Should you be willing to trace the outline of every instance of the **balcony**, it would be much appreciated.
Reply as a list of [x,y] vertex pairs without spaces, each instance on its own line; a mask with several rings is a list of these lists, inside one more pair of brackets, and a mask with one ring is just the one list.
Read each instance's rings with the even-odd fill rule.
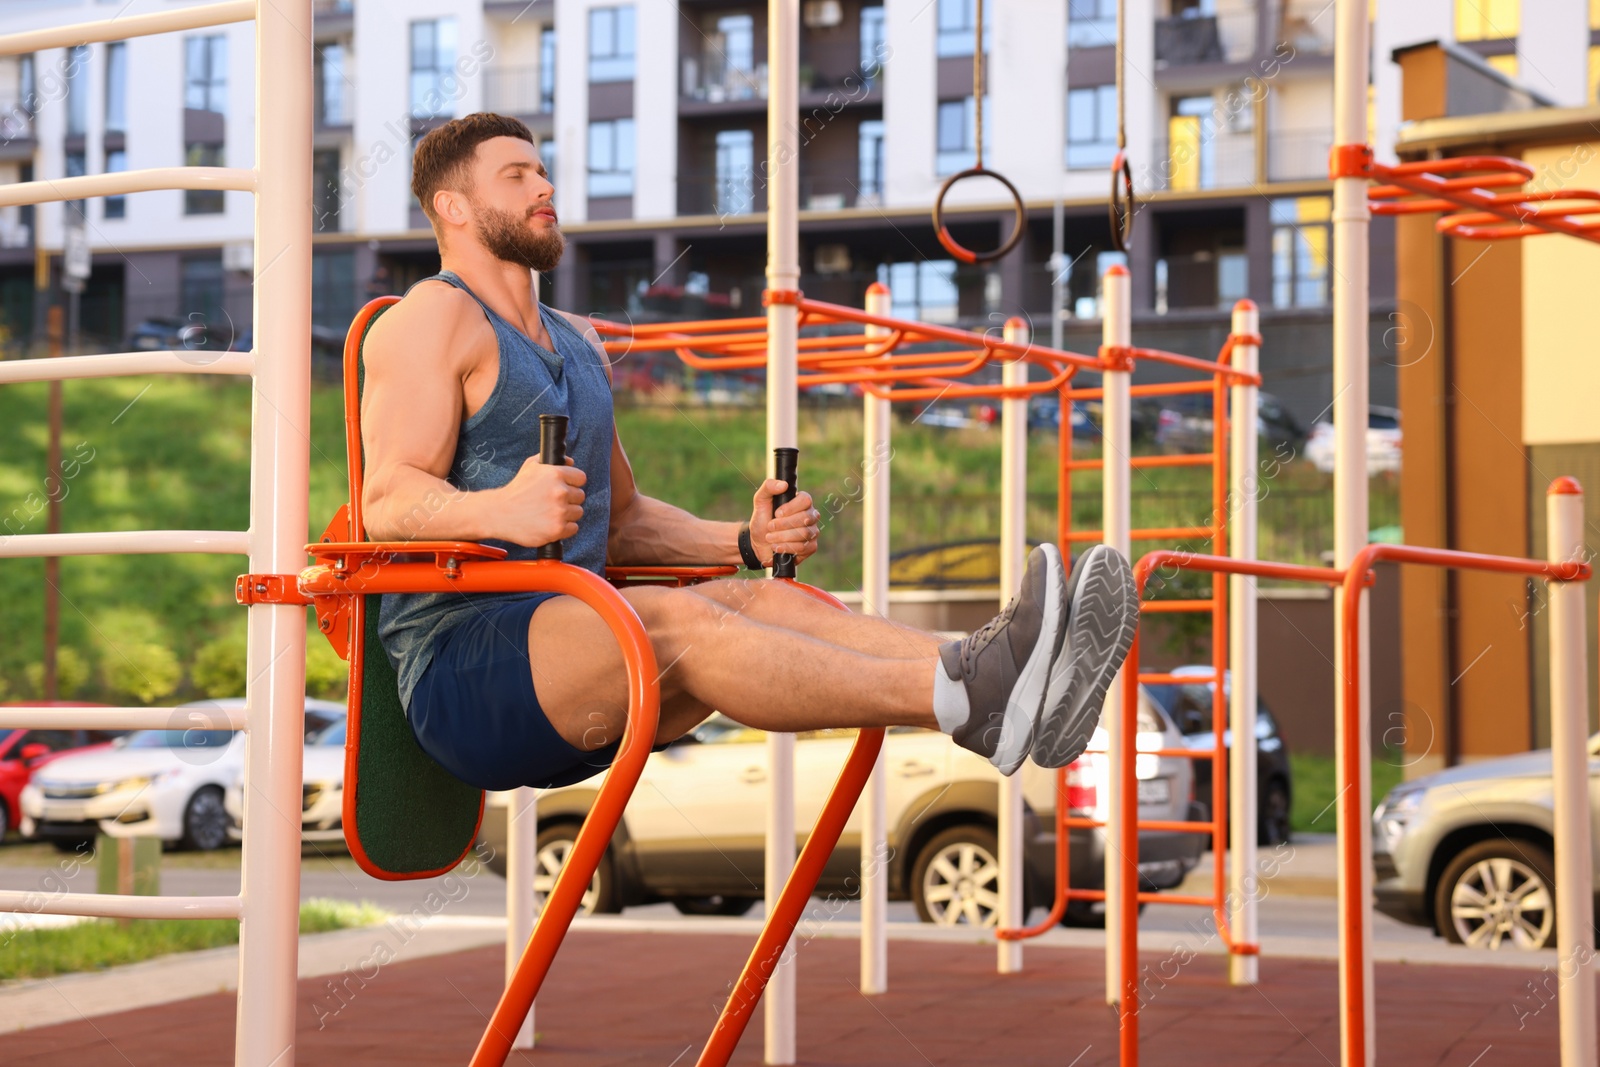
[[1269,181],[1291,181],[1320,180],[1328,178],[1329,154],[1333,140],[1333,133],[1330,127],[1321,129],[1272,131],[1267,138],[1267,177]]
[[33,243],[33,207],[29,205],[0,208],[0,250],[15,250],[31,248]]
[[766,63],[755,64],[751,69],[744,69],[730,64],[720,55],[710,53],[699,56],[683,57],[681,77],[681,95],[684,100],[716,105],[762,102],[763,107],[768,92],[768,72]]
[[349,35],[353,30],[354,0],[313,0],[314,32],[319,39]]
[[[767,206],[767,187],[754,168],[739,168],[720,175],[713,169],[698,169],[681,172],[679,176],[678,197],[680,215],[715,215],[724,219],[764,212]],[[863,176],[852,166],[807,166],[803,161],[798,193],[800,210],[805,211],[834,211],[881,207],[881,177]]]
[[1282,14],[1277,36],[1280,42],[1290,45],[1298,55],[1331,55],[1334,47],[1334,19],[1324,0],[1289,0]]
[[1257,20],[1255,12],[1248,11],[1221,15],[1175,16],[1155,21],[1154,49],[1157,68],[1246,62],[1256,54]]
[[550,115],[553,111],[554,84],[542,84],[538,66],[501,66],[484,68],[484,105],[487,111],[518,117]]

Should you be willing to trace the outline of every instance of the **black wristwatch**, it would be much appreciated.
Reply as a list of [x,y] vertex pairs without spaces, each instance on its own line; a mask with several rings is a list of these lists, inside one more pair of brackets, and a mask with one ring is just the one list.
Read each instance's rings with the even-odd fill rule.
[[748,520],[740,523],[738,535],[738,547],[745,567],[750,570],[763,570],[767,567],[760,559],[753,547],[750,532],[750,525]]

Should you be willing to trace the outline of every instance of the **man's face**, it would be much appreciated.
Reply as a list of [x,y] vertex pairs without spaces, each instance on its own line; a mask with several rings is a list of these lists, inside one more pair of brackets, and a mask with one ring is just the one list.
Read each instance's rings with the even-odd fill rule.
[[478,145],[470,171],[470,185],[465,195],[472,210],[472,230],[485,249],[496,258],[541,272],[555,269],[565,245],[551,201],[553,188],[533,145],[516,137],[495,137]]

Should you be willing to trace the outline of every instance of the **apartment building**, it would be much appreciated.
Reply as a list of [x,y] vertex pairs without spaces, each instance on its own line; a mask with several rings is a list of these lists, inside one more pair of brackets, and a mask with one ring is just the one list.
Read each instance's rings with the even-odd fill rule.
[[[367,296],[399,290],[438,267],[432,235],[409,191],[411,145],[434,124],[484,108],[528,121],[553,179],[570,250],[543,290],[560,307],[634,319],[758,313],[765,259],[767,10],[759,0],[316,0],[316,155],[307,190],[307,223],[315,227],[316,324],[335,334]],[[1098,276],[1113,259],[1105,203],[1117,138],[1114,51],[1117,0],[989,0],[985,22],[986,75],[981,101],[973,95],[974,0],[803,0],[800,45],[802,93],[785,141],[801,160],[802,287],[811,296],[858,305],[872,280],[889,282],[897,314],[981,327],[1021,313],[1050,336],[1053,280],[1063,279],[1065,344],[1095,344]],[[1242,296],[1262,305],[1268,385],[1305,419],[1329,402],[1330,185],[1325,176],[1332,121],[1332,9],[1327,0],[1126,0],[1126,137],[1141,207],[1131,252],[1137,334],[1147,344],[1212,355],[1227,331],[1227,309]],[[0,181],[192,162],[249,166],[253,149],[253,28],[241,27],[42,53],[0,65]],[[204,323],[212,344],[244,331],[249,322],[250,199],[245,193],[166,192],[0,213],[0,318],[11,341],[39,336],[44,305],[57,300],[66,225],[80,219],[94,257],[79,316],[85,342],[117,347],[147,318]],[[1538,101],[1569,105],[1594,100],[1597,17],[1583,0],[1410,0],[1376,5],[1371,123],[1381,153],[1393,142],[1401,111],[1393,49],[1431,39],[1462,44]],[[1014,181],[1027,202],[1025,232],[1017,251],[990,267],[959,265],[938,245],[928,216],[941,181],[974,160],[974,114],[985,115],[984,162]],[[996,183],[960,184],[947,200],[951,232],[971,247],[992,247],[1012,223]],[[1383,357],[1394,311],[1392,228],[1380,222],[1373,238],[1374,402],[1392,402],[1393,372]],[[0,32],[122,12],[99,0],[9,0],[0,10]],[[126,13],[169,6],[175,0],[133,0]]]

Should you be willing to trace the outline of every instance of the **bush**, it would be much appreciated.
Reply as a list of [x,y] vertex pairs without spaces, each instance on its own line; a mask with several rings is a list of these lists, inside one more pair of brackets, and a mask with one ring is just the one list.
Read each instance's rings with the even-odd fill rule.
[[205,643],[197,652],[191,670],[191,680],[197,691],[205,697],[217,699],[241,696],[245,694],[247,649],[244,626],[238,626],[229,633]]
[[[90,676],[90,666],[87,659],[73,647],[57,648],[57,690],[59,699],[68,700],[81,693]],[[24,670],[28,691],[42,699],[45,691],[43,662],[29,665]]]
[[107,688],[116,696],[129,698],[134,703],[148,705],[172,694],[177,688],[182,678],[182,667],[176,655],[166,646],[147,641],[119,645],[108,650],[102,659],[102,676]]
[[[313,628],[307,635],[306,691],[309,696],[333,700],[343,700],[347,697],[348,677],[348,664],[338,656],[326,639]],[[376,652],[382,655],[382,649],[377,647]]]

